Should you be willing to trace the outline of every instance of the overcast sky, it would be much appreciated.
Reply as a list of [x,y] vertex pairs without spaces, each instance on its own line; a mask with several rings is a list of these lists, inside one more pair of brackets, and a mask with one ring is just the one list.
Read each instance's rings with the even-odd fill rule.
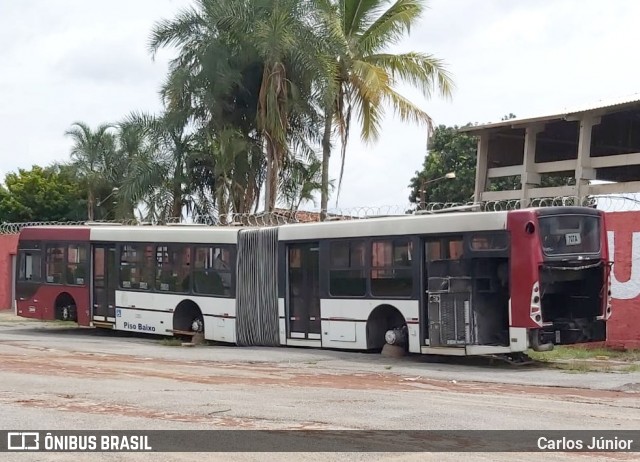
[[[427,102],[417,92],[401,87],[401,92],[415,100],[439,124],[455,125],[494,121],[511,112],[519,116],[550,113],[604,99],[637,93],[640,64],[635,51],[640,38],[637,20],[640,16],[640,2],[629,0],[596,1],[564,0],[541,0],[522,2],[507,0],[432,0],[423,20],[397,50],[430,52],[445,60],[457,86],[451,101],[434,98]],[[159,111],[158,89],[165,76],[168,53],[162,53],[154,63],[146,49],[150,30],[156,20],[172,17],[180,9],[191,4],[190,0],[112,0],[106,3],[87,0],[0,0],[0,175],[21,168],[67,159],[71,142],[63,134],[74,121],[82,120],[92,125],[118,120],[132,110]],[[407,204],[409,179],[423,162],[427,140],[425,128],[402,124],[389,111],[377,145],[360,144],[356,130],[349,147],[340,207]],[[339,161],[337,154],[332,161],[332,177],[338,177]]]

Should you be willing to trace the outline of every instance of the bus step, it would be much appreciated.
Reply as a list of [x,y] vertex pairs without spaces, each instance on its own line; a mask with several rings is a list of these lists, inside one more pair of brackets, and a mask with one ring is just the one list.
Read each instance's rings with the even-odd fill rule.
[[167,329],[166,332],[172,333],[174,334],[190,336],[195,336],[197,333],[198,332],[188,331],[177,330]]
[[93,321],[93,326],[99,328],[113,329],[114,327],[114,323],[97,321]]

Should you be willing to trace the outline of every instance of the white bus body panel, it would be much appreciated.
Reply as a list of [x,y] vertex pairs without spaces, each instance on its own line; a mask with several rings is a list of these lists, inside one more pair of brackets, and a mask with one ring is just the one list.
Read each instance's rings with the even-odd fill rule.
[[374,309],[381,305],[389,305],[397,308],[407,321],[416,322],[408,324],[409,344],[409,352],[420,353],[419,326],[418,322],[419,316],[419,301],[415,300],[354,299],[321,299],[322,335],[322,346],[328,348],[351,349],[358,349],[362,350],[367,348],[366,329],[366,322]]
[[172,330],[173,312],[155,311],[144,311],[130,308],[116,307],[115,330],[146,333],[162,335],[173,335],[168,331]]
[[507,212],[497,212],[441,214],[425,215],[411,215],[383,218],[379,218],[285,225],[280,227],[278,231],[278,241],[292,241],[333,238],[337,239],[361,237],[434,234],[475,231],[506,230]]
[[278,305],[279,327],[279,340],[281,345],[287,345],[287,333],[285,311],[285,298],[278,298]]
[[[178,305],[185,300],[190,300],[198,305],[203,315],[205,328],[204,337],[208,340],[235,343],[235,298],[219,298],[178,294],[149,293],[117,290],[116,295],[116,308],[121,312],[120,321],[116,315],[116,329],[137,331],[137,324],[134,329],[130,327],[129,322],[146,324],[157,329],[153,333],[165,335],[172,335],[173,323],[173,314]],[[130,328],[125,328],[124,322]]]

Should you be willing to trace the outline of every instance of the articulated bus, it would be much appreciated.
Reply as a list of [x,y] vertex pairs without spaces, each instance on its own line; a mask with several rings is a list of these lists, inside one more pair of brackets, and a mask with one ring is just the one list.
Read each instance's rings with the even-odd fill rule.
[[75,320],[79,325],[164,335],[203,335],[205,339],[239,345],[298,346],[352,350],[377,350],[388,344],[403,346],[410,353],[453,355],[517,355],[531,348],[542,352],[556,345],[601,341],[606,339],[606,323],[611,314],[610,269],[603,212],[585,207],[550,207],[497,212],[457,212],[283,225],[263,228],[191,226],[106,226],[102,225],[25,227],[21,232],[16,280],[17,310],[20,316],[45,320],[62,319]]

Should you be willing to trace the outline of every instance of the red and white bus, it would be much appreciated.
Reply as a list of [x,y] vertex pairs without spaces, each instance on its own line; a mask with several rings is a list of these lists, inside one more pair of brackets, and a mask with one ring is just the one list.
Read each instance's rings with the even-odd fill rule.
[[117,226],[39,227],[24,228],[20,234],[17,282],[18,315],[41,319],[73,319],[82,325],[166,335],[202,333],[207,340],[248,345],[284,345],[357,350],[379,349],[387,343],[403,345],[411,353],[454,355],[505,354],[551,349],[554,345],[601,341],[606,337],[606,322],[611,313],[610,269],[603,212],[585,207],[551,207],[498,212],[459,212],[284,225],[266,228],[191,226]]

